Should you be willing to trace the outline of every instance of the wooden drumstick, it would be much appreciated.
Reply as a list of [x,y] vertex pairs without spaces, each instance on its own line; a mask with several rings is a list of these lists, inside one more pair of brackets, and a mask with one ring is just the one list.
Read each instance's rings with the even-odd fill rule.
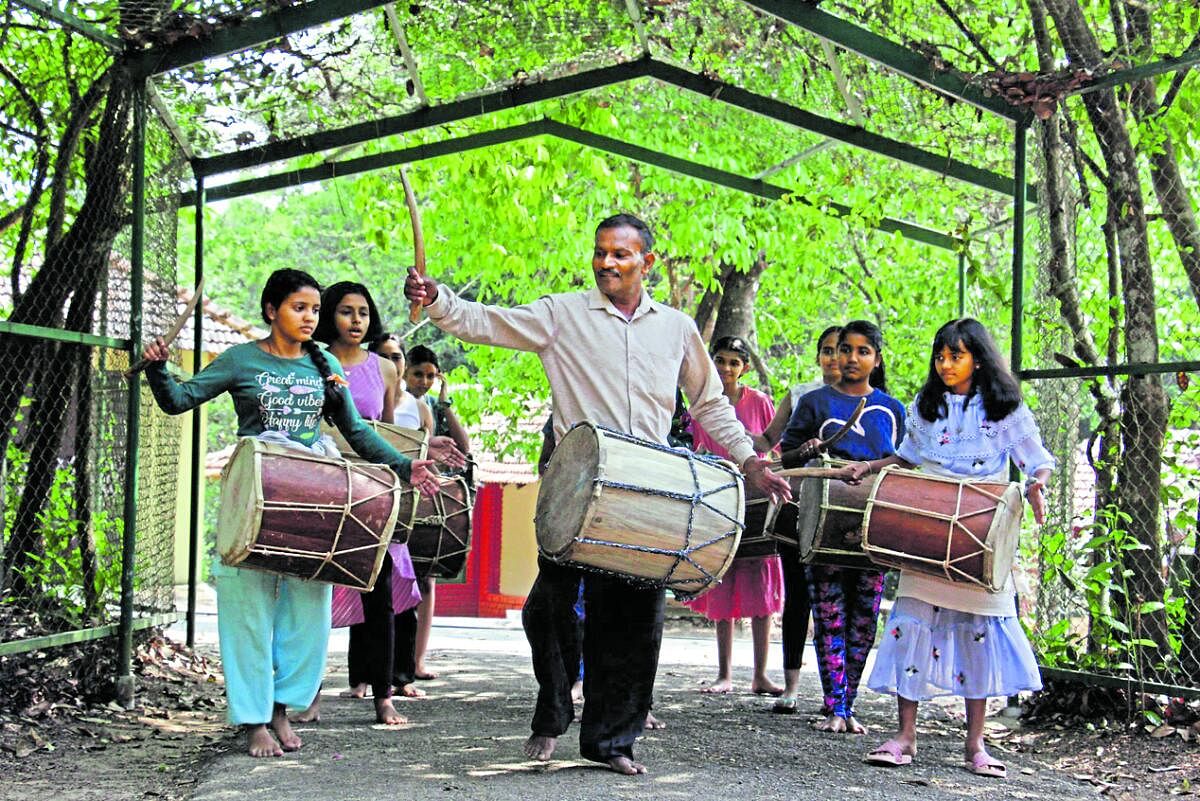
[[[204,278],[200,279],[182,313],[178,316],[170,328],[162,337],[166,346],[170,346],[186,324],[193,313],[203,293]],[[152,363],[143,357],[135,363],[123,374],[124,378],[129,378],[142,371]]]
[[774,474],[783,477],[819,478],[826,479],[841,479],[844,474],[842,468],[810,467],[802,467],[789,469],[773,470]]
[[[414,265],[418,276],[426,276],[426,258],[422,227],[416,199],[405,170],[401,167],[400,175],[405,195],[406,204],[408,208],[413,231],[414,249]],[[410,308],[410,322],[415,323],[420,319],[422,305],[421,301],[413,301]]]

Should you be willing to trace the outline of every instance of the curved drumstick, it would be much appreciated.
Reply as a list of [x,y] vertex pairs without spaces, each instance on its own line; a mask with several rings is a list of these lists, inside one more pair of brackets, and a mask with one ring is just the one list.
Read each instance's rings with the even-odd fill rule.
[[[426,276],[426,269],[425,248],[419,211],[414,193],[405,170],[401,168],[400,175],[410,216],[413,231],[414,249],[414,263],[417,274],[421,276]],[[419,320],[422,306],[421,301],[414,301],[410,308],[410,322],[415,323]]]
[[[162,335],[165,345],[170,346],[186,324],[193,313],[203,293],[204,277],[195,286],[192,296],[186,304],[182,312],[175,320],[168,331]],[[151,363],[143,358],[134,363],[122,376],[129,378],[145,369]]]
[[786,463],[796,463],[810,458],[827,450],[846,436],[860,418],[866,406],[867,398],[862,396],[854,411],[843,425],[833,434],[825,439],[821,440],[811,452],[805,450],[802,446],[791,450],[781,455],[780,461]]

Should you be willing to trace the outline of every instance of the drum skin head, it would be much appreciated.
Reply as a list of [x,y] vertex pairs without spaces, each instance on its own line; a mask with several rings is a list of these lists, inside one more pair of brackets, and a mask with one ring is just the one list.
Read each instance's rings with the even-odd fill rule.
[[794,502],[797,508],[795,536],[798,544],[798,551],[802,562],[808,561],[811,557],[817,534],[823,523],[824,509],[828,496],[828,481],[817,478],[805,478],[801,482]]
[[257,455],[260,448],[265,448],[266,444],[252,438],[241,438],[223,472],[217,530],[217,551],[224,563],[233,566],[245,559],[261,520],[262,510],[261,500],[263,496]]
[[539,549],[547,558],[556,559],[565,555],[584,526],[591,509],[593,499],[602,489],[595,483],[604,470],[605,454],[596,430],[591,424],[583,423],[571,429],[556,446],[549,465],[541,480],[535,514],[535,528]]
[[991,587],[998,591],[1004,587],[1014,564],[1024,510],[1024,499],[1020,484],[1012,482],[1001,496],[1000,506],[997,510],[988,533],[987,542],[993,549],[991,568]]

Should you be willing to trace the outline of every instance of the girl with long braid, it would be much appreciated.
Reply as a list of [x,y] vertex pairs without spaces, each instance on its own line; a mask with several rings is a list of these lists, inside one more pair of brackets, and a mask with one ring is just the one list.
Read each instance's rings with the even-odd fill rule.
[[[160,337],[145,348],[148,381],[158,405],[169,414],[183,413],[227,391],[233,396],[240,436],[280,436],[303,448],[332,456],[337,450],[320,433],[321,417],[331,420],[359,455],[387,465],[421,492],[437,492],[429,461],[413,461],[396,451],[365,425],[343,387],[346,382],[340,363],[312,342],[321,304],[320,285],[305,272],[288,269],[272,272],[261,294],[261,314],[271,331],[264,340],[231,347],[191,380],[179,382],[164,368],[170,352]],[[230,722],[247,728],[249,754],[259,758],[297,750],[303,745],[287,719],[287,707],[306,707],[317,692],[324,670],[330,618],[331,586],[266,572],[216,564],[212,571],[217,587],[219,636]],[[303,401],[322,388],[325,396],[318,411]]]

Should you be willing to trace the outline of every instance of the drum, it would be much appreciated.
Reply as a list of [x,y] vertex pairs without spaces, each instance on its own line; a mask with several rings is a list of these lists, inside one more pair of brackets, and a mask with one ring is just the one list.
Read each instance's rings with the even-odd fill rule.
[[[411,429],[385,422],[364,419],[364,422],[400,453],[414,460],[427,458],[428,438],[426,431]],[[362,461],[338,429],[326,422],[322,424],[322,433],[329,435],[342,453],[349,459]]]
[[743,479],[732,464],[719,460],[705,461],[689,451],[676,450],[614,432],[585,421],[571,429],[559,443],[542,479],[536,506],[535,529],[540,553],[553,561],[618,576],[635,583],[672,589],[679,596],[695,596],[717,583],[731,563],[739,541],[745,502]]
[[452,579],[461,575],[465,566],[470,545],[472,510],[472,498],[466,481],[462,476],[438,478],[442,489],[433,497],[420,496],[418,501],[407,545],[418,578],[432,577]]
[[[875,569],[874,565],[862,549],[862,529],[865,511],[872,484],[868,481],[856,486],[834,479],[790,477],[794,499],[781,507],[771,523],[771,535],[796,549],[801,562],[861,569]],[[810,462],[808,466],[834,468],[845,466],[846,462],[824,458]]]
[[242,438],[223,472],[218,523],[217,551],[226,565],[257,569],[369,591],[373,586],[398,519],[413,514],[413,494],[388,467],[320,457],[307,451],[266,443],[254,438]]
[[747,486],[746,491],[747,495],[744,528],[734,558],[756,558],[774,555],[778,552],[777,542],[766,529],[766,523],[770,506],[770,499],[760,494],[757,490]]
[[973,584],[998,593],[1007,583],[1017,546],[1023,512],[1023,498],[1019,483],[973,482],[958,478],[936,476],[890,466],[882,470],[869,495],[864,523],[864,550],[876,564],[912,570],[954,582]]

